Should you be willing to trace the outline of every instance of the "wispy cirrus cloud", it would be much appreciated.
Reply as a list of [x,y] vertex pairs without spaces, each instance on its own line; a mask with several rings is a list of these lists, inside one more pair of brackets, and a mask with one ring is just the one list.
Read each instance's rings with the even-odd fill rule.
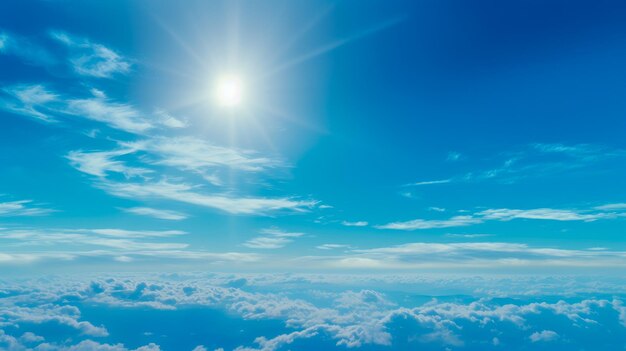
[[277,228],[269,228],[259,231],[264,236],[259,236],[246,241],[243,245],[249,248],[258,249],[277,249],[282,248],[292,242],[294,238],[300,237],[304,235],[304,233],[296,232],[288,232],[281,230]]
[[421,181],[407,184],[404,186],[418,186],[429,185],[446,184],[451,182],[453,180],[449,179],[440,179],[442,180],[437,180]]
[[120,173],[129,178],[137,176],[143,176],[153,172],[152,170],[144,168],[127,166],[125,162],[115,159],[131,153],[135,151],[131,149],[119,149],[111,151],[93,151],[89,152],[79,151],[70,151],[65,157],[69,160],[71,166],[84,173],[98,177],[105,177],[111,173]]
[[[616,158],[626,157],[626,150],[616,149],[601,145],[589,144],[536,143],[531,143],[515,151],[501,153],[491,158],[496,165],[485,169],[472,171],[445,179],[421,181],[405,184],[405,186],[417,186],[488,181],[494,181],[504,183],[513,183],[528,178],[533,178],[563,174],[570,171],[583,170],[599,162]],[[456,153],[450,153],[448,160],[458,159]]]
[[42,207],[36,204],[31,200],[17,200],[19,201],[0,202],[0,217],[23,216],[29,217],[30,216],[40,216],[49,215],[57,210]]
[[155,137],[128,143],[122,143],[122,147],[139,151],[148,152],[155,156],[156,160],[147,162],[159,165],[164,165],[187,170],[205,171],[209,168],[220,167],[227,167],[252,172],[257,172],[275,167],[284,166],[282,162],[271,158],[258,156],[256,152],[249,150],[241,150],[230,147],[218,146],[194,137],[188,136],[184,137]]
[[[316,205],[317,201],[296,199],[289,197],[277,197],[271,198],[243,196],[236,196],[231,194],[202,191],[203,187],[192,183],[179,181],[175,182],[167,179],[155,180],[148,177],[154,170],[144,167],[157,166],[179,167],[183,170],[199,170],[207,173],[211,168],[230,167],[244,171],[256,172],[278,164],[274,161],[264,157],[257,158],[250,156],[248,152],[222,147],[216,147],[193,138],[170,138],[160,137],[155,140],[148,140],[132,143],[123,143],[121,148],[110,151],[72,151],[66,156],[73,167],[80,171],[95,177],[93,185],[117,197],[146,199],[157,198],[166,199],[189,204],[217,209],[234,214],[265,214],[283,210],[303,212]],[[142,163],[143,167],[128,166],[126,162],[119,160],[119,157],[133,155],[140,152],[147,153],[152,157],[135,158],[134,163]],[[128,180],[122,180],[108,176],[113,173],[123,174]]]
[[95,96],[87,98],[65,100],[64,105],[60,107],[59,112],[70,115],[85,118],[99,122],[105,123],[113,128],[125,131],[131,133],[142,133],[154,127],[153,123],[149,122],[146,118],[142,117],[141,113],[130,104],[114,102],[107,98]]
[[355,249],[347,251],[343,255],[308,257],[299,258],[305,264],[312,262],[320,266],[348,269],[364,269],[368,268],[391,269],[403,269],[420,268],[445,269],[457,267],[471,267],[489,269],[496,269],[500,267],[598,267],[602,266],[611,267],[620,267],[625,265],[626,252],[620,251],[584,249],[570,249],[546,247],[535,247],[522,243],[494,242],[468,242],[446,243],[417,242],[400,245],[367,249]]
[[157,109],[157,111],[153,114],[157,117],[159,124],[172,129],[176,129],[185,128],[189,126],[188,122],[186,120],[178,118],[167,112],[161,109]]
[[132,208],[124,208],[123,211],[128,213],[145,216],[151,217],[159,219],[170,220],[175,220],[175,221],[187,219],[188,215],[182,212],[175,211],[169,210],[157,209],[146,207],[134,207]]
[[342,249],[346,249],[350,248],[350,245],[340,244],[323,244],[315,247],[318,249],[323,250],[331,250]]
[[0,239],[3,249],[0,253],[0,264],[33,264],[50,261],[75,261],[81,259],[107,258],[122,263],[126,263],[141,259],[171,260],[179,262],[183,260],[204,260],[211,263],[233,262],[239,264],[248,263],[259,260],[259,255],[250,253],[226,252],[214,252],[191,249],[188,243],[171,240],[185,236],[187,232],[176,230],[133,230],[113,228],[78,229],[4,228],[0,228]]
[[79,98],[65,96],[54,91],[42,84],[19,84],[1,89],[6,97],[0,101],[0,107],[8,111],[38,119],[47,123],[78,117],[106,124],[112,128],[131,133],[143,133],[156,126],[143,116],[132,104],[116,102],[99,93],[91,96]]
[[[626,216],[625,208],[618,206],[606,205],[587,209],[556,209],[548,208],[526,209],[509,209],[505,208],[481,210],[468,215],[461,215],[455,216],[445,219],[417,219],[406,221],[392,222],[387,224],[375,226],[379,229],[412,230],[456,227],[469,226],[483,223],[489,221],[509,221],[518,219],[541,220],[564,221],[582,221],[589,222],[604,219],[614,219]],[[607,212],[612,209],[616,211]]]
[[467,226],[484,222],[480,218],[476,218],[472,216],[462,215],[442,220],[435,220],[417,219],[399,222],[393,222],[383,225],[374,226],[379,229],[409,230],[424,229],[443,228]]
[[95,43],[85,38],[77,37],[61,31],[50,31],[50,37],[66,46],[70,52],[69,62],[75,72],[81,75],[99,78],[110,78],[115,75],[128,73],[131,69],[132,65],[130,61],[113,50],[101,44]]
[[95,185],[113,195],[126,198],[143,199],[160,198],[205,207],[221,210],[228,213],[234,214],[257,215],[266,215],[273,212],[284,210],[289,211],[304,212],[316,205],[316,201],[308,200],[301,200],[285,197],[268,198],[262,197],[237,197],[226,194],[211,194],[199,192],[198,187],[185,183],[175,183],[165,180],[154,182],[121,182],[103,180],[95,182]]
[[10,99],[0,99],[0,108],[18,114],[37,119],[41,121],[50,123],[58,121],[49,110],[48,105],[57,101],[60,96],[50,91],[42,85],[15,85],[17,86],[5,87],[2,90]]

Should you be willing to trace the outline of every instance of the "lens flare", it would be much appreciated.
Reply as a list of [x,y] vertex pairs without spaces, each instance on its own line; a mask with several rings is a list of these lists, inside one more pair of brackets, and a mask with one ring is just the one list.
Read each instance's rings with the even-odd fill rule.
[[229,108],[237,107],[243,102],[244,94],[244,85],[242,79],[236,75],[226,75],[219,77],[215,85],[215,99],[218,105]]

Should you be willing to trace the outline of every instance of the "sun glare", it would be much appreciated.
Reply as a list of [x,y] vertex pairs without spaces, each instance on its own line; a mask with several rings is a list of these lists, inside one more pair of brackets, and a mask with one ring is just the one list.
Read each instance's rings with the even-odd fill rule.
[[219,77],[215,86],[215,97],[216,101],[220,106],[232,108],[238,106],[242,103],[244,96],[244,85],[241,79],[235,75],[227,75]]

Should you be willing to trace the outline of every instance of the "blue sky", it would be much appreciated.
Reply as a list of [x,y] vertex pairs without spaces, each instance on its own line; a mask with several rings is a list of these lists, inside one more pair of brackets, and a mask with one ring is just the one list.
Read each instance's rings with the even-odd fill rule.
[[[472,6],[459,2],[287,2],[190,2],[182,6],[168,1],[74,3],[25,1],[1,4],[0,97],[2,163],[0,197],[2,264],[26,271],[58,266],[68,270],[89,265],[101,270],[220,266],[226,269],[261,270],[449,269],[454,267],[575,270],[589,267],[622,268],[626,209],[624,119],[624,6],[618,2],[481,2]],[[243,94],[238,106],[225,106],[216,98],[220,77],[235,76]]]
[[173,1],[157,0],[117,1],[24,0],[0,2],[0,350],[15,351],[227,351],[332,350],[617,350],[626,346],[626,285],[622,272],[626,265],[626,86],[626,3],[618,1],[430,1]]

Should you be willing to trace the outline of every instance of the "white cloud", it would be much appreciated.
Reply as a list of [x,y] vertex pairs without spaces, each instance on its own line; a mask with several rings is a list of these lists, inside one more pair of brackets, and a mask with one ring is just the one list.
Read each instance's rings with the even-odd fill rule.
[[35,343],[44,341],[44,338],[35,334],[31,332],[26,332],[19,338],[21,342],[28,343]]
[[323,244],[315,247],[318,249],[325,250],[332,250],[337,249],[350,248],[350,246],[349,245],[341,244]]
[[54,31],[49,34],[54,39],[68,47],[70,51],[70,57],[69,62],[72,66],[75,72],[82,75],[100,78],[110,78],[117,74],[125,74],[130,72],[131,66],[130,61],[111,49],[103,45],[91,42],[88,39],[75,37],[63,32]]
[[260,230],[260,233],[273,236],[276,237],[284,237],[291,238],[300,237],[304,235],[304,233],[298,232],[289,232],[279,229],[275,227],[270,227],[272,228],[267,228]]
[[[303,338],[331,341],[337,346],[404,349],[408,340],[413,349],[425,348],[440,349],[446,346],[464,346],[472,350],[497,342],[503,347],[526,345],[539,341],[566,340],[585,346],[584,341],[591,335],[613,335],[623,327],[624,306],[620,299],[575,299],[572,294],[567,301],[544,302],[535,288],[541,288],[548,284],[560,294],[568,294],[567,287],[581,288],[578,278],[558,276],[462,276],[387,275],[371,276],[358,275],[288,274],[155,274],[56,277],[52,279],[21,279],[11,283],[11,294],[0,299],[0,327],[22,323],[62,323],[87,336],[104,336],[107,330],[81,318],[80,309],[71,305],[100,307],[105,311],[112,307],[122,307],[130,313],[136,308],[163,309],[175,314],[178,309],[220,308],[235,316],[257,323],[283,321],[287,332],[256,337],[252,347],[243,345],[236,350],[276,350],[286,348]],[[398,291],[413,291],[427,287],[441,292],[469,285],[479,289],[468,295],[476,298],[451,299],[416,302]],[[350,289],[361,284],[387,284],[392,294],[370,289]],[[509,298],[490,298],[483,289],[490,287],[510,288],[509,295],[498,292],[496,296]],[[580,291],[607,292],[593,277]],[[20,345],[17,338],[0,331],[0,346],[3,339]],[[54,347],[69,347],[85,337],[76,336],[63,345],[49,344]],[[103,344],[90,341],[82,346],[89,350],[98,350]],[[121,344],[104,346],[103,350],[127,351]],[[244,280],[245,284],[233,287],[231,282]],[[406,330],[419,337],[406,339]],[[559,329],[559,335],[551,331],[556,325]],[[20,334],[28,330],[23,326],[18,329]],[[613,288],[624,289],[620,283]],[[143,347],[156,348],[153,343]],[[250,339],[242,337],[242,344]],[[531,330],[539,331],[528,336]]]
[[243,245],[250,248],[259,249],[277,249],[285,247],[288,244],[292,242],[292,240],[286,238],[276,237],[256,237],[247,241]]
[[162,110],[158,110],[154,113],[158,119],[160,124],[166,127],[174,129],[186,128],[188,125],[187,121],[177,118],[170,114]]
[[429,210],[437,212],[444,212],[447,210],[444,208],[438,207],[434,207],[432,206],[428,208]]
[[95,229],[87,230],[83,229],[81,230],[73,230],[73,232],[92,233],[111,237],[132,238],[139,238],[162,237],[167,237],[178,236],[187,234],[186,232],[178,230],[151,231],[149,230],[135,230],[113,229]]
[[152,170],[138,167],[128,167],[124,162],[114,159],[117,157],[127,155],[133,152],[133,150],[127,149],[121,149],[112,151],[93,151],[89,152],[79,151],[71,151],[65,156],[69,160],[71,166],[84,173],[98,177],[105,178],[110,172],[120,173],[129,178],[139,176],[143,176],[152,172]]
[[600,210],[618,210],[618,211],[622,210],[626,210],[626,203],[614,203],[612,204],[608,204],[600,206],[595,207],[595,209]]
[[367,249],[353,249],[334,256],[312,256],[302,257],[296,260],[302,268],[308,266],[341,269],[379,269],[383,270],[424,269],[447,269],[468,268],[492,270],[497,270],[506,267],[523,267],[530,269],[541,267],[570,267],[621,267],[625,265],[626,252],[605,250],[601,251],[586,249],[569,249],[545,247],[534,247],[521,243],[487,242],[472,242],[438,243],[417,242],[393,246]]
[[59,97],[42,85],[17,85],[3,88],[2,91],[11,97],[11,100],[0,99],[0,107],[8,111],[18,114],[38,119],[47,123],[56,122],[56,120],[47,109],[47,105],[57,101]]
[[154,125],[141,116],[140,112],[135,109],[132,105],[128,104],[114,102],[106,98],[93,97],[81,99],[68,99],[59,112],[75,116],[89,119],[107,124],[111,127],[131,133],[142,133],[154,127]]
[[552,341],[557,340],[559,336],[556,332],[549,330],[544,330],[540,332],[535,332],[529,336],[530,340],[534,343],[539,342],[548,342]]
[[[0,240],[18,242],[16,247],[31,246],[43,246],[48,247],[53,246],[54,250],[49,253],[68,252],[74,256],[86,247],[104,247],[126,252],[137,251],[179,250],[189,246],[185,243],[163,242],[147,242],[143,239],[167,238],[185,235],[186,232],[174,230],[162,231],[151,231],[112,229],[28,229],[0,229]],[[6,249],[16,245],[5,244]]]
[[444,179],[440,180],[422,181],[407,184],[406,186],[416,186],[429,185],[444,184],[449,183],[453,180],[449,179]]
[[503,208],[482,210],[469,215],[461,215],[441,220],[416,219],[407,221],[393,222],[383,225],[374,226],[380,229],[409,230],[442,228],[468,226],[483,223],[487,221],[509,221],[517,219],[543,220],[564,221],[582,221],[589,222],[604,219],[612,219],[626,216],[625,212],[606,212],[598,211],[598,209],[602,209],[623,210],[620,206],[610,206],[608,207],[599,206],[591,209],[582,210],[542,208],[521,210],[523,209],[511,209]]
[[84,118],[104,123],[113,128],[132,133],[143,133],[155,126],[140,114],[132,105],[114,102],[102,94],[85,98],[71,98],[58,94],[39,84],[19,85],[3,88],[4,93],[9,96],[10,100],[0,100],[1,107],[6,110],[31,117],[47,122],[54,122],[62,118],[75,117]]
[[449,233],[444,235],[448,237],[461,238],[475,238],[486,237],[495,236],[492,234],[459,234]]
[[19,216],[38,216],[47,215],[51,213],[55,212],[55,210],[34,206],[32,200],[18,200],[20,201],[0,202],[0,217]]
[[267,228],[260,231],[264,236],[255,237],[245,242],[243,245],[250,248],[259,249],[278,249],[284,247],[290,243],[293,242],[293,238],[300,237],[304,235],[304,233],[294,232],[288,232],[281,230],[277,228]]
[[172,183],[167,181],[136,183],[107,181],[103,181],[95,185],[110,193],[120,197],[137,199],[160,198],[221,210],[233,214],[262,215],[283,210],[300,212],[304,212],[316,204],[316,201],[298,200],[290,198],[271,198],[237,197],[226,195],[205,194],[194,191],[195,187],[191,185],[182,183]]
[[134,214],[139,215],[152,217],[160,219],[169,220],[182,220],[188,218],[187,214],[181,212],[169,210],[157,209],[145,207],[135,207],[131,208],[126,208],[122,210],[126,212]]
[[482,223],[481,219],[465,215],[463,216],[457,216],[444,220],[430,220],[418,219],[402,222],[394,222],[383,225],[375,226],[376,228],[381,229],[408,230],[422,229],[443,228],[465,226]]
[[[141,182],[127,182],[119,180],[111,180],[106,177],[111,172],[122,173],[128,178],[139,176],[143,177],[153,171],[145,168],[128,166],[123,162],[114,158],[133,153],[142,149],[139,145],[144,143],[127,144],[125,148],[112,151],[97,151],[92,152],[74,151],[70,152],[67,157],[74,168],[85,173],[98,177],[94,185],[116,196],[136,199],[161,198],[206,207],[218,209],[232,214],[263,214],[283,210],[302,212],[316,205],[315,201],[296,200],[289,198],[269,198],[239,197],[223,194],[205,194],[198,192],[198,186],[181,183],[175,183],[165,180],[156,182],[145,179]],[[193,154],[188,155],[186,160],[190,162],[189,167],[198,167],[211,164],[231,165],[235,167],[242,167],[247,170],[256,170],[257,165],[267,159],[248,159],[229,149],[221,148],[214,158],[208,156],[202,157],[200,152],[197,159]],[[167,147],[172,144],[165,143],[158,150],[168,155],[164,162],[171,166],[179,165],[183,168],[185,163],[175,155],[184,155],[184,148],[179,150],[177,145],[172,150]]]
[[259,337],[255,339],[255,343],[259,344],[259,348],[239,347],[233,351],[274,351],[278,350],[286,345],[291,344],[298,339],[305,338],[310,338],[316,336],[320,327],[314,326],[305,329],[301,331],[297,331],[286,334],[282,334],[270,339],[263,337]]
[[136,151],[146,151],[158,157],[158,160],[151,163],[175,167],[186,170],[206,170],[207,168],[222,167],[228,167],[245,171],[256,172],[275,167],[282,166],[280,161],[269,158],[255,156],[255,152],[247,150],[240,150],[233,148],[218,146],[197,138],[191,137],[156,137],[136,142],[122,144],[124,148],[132,149]]
[[364,221],[348,222],[350,221],[342,221],[341,224],[345,226],[356,227],[364,227],[368,225],[368,222]]
[[546,176],[552,176],[586,168],[600,161],[618,157],[626,157],[626,151],[618,149],[611,149],[600,145],[584,144],[548,144],[537,143],[528,145],[521,150],[502,154],[499,156],[504,158],[500,165],[490,169],[469,173],[463,176],[453,178],[459,181],[472,181],[495,180],[506,183],[513,183],[522,179]]
[[607,214],[601,213],[583,214],[578,211],[553,209],[547,208],[540,208],[538,209],[523,210],[515,209],[491,209],[479,212],[476,214],[486,220],[494,220],[507,221],[515,219],[528,219],[545,220],[568,221],[592,221],[607,217]]

